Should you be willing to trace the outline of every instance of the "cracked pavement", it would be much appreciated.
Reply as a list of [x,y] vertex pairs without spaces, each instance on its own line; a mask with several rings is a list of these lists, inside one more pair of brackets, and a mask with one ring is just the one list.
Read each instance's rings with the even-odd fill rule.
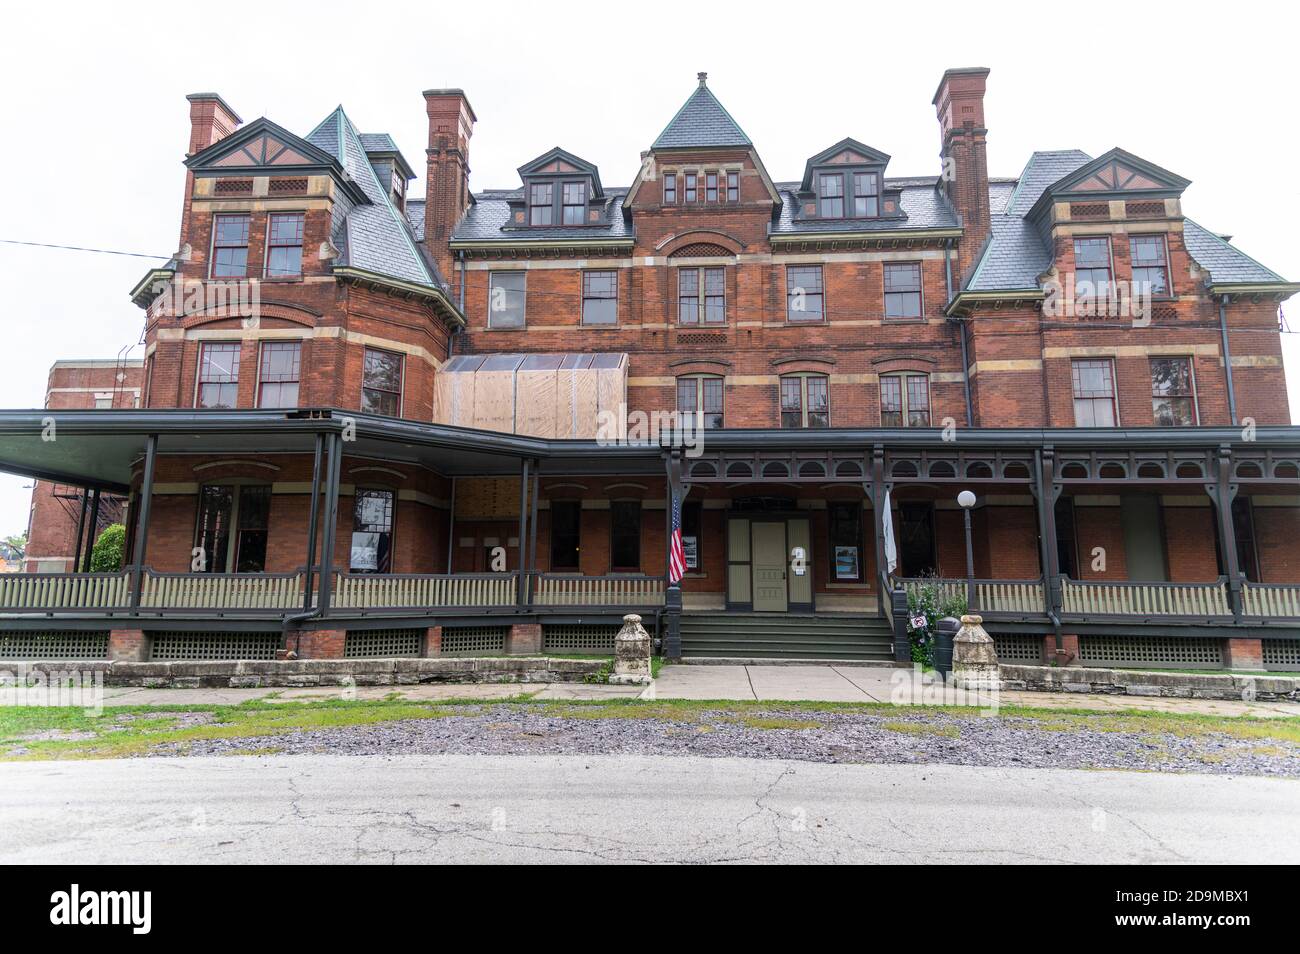
[[653,756],[302,755],[6,764],[0,767],[0,863],[476,863],[480,862],[637,863],[851,862],[1294,863],[1300,856],[1300,807],[1295,781],[1282,779],[938,765],[836,765],[792,761]]

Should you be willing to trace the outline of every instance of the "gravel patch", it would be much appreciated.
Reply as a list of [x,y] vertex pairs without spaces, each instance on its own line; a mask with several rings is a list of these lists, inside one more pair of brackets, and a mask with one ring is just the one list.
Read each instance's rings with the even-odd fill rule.
[[563,714],[527,704],[465,706],[453,715],[354,726],[304,730],[240,739],[223,739],[163,744],[148,754],[171,756],[249,754],[273,750],[278,754],[387,755],[408,754],[571,755],[621,755],[737,757],[835,763],[938,763],[996,767],[1120,769],[1300,778],[1300,746],[1287,741],[1242,739],[1219,733],[1188,735],[1142,731],[1113,731],[1115,722],[1089,724],[1088,717],[1077,717],[1068,725],[1023,717],[979,717],[931,709],[882,714],[847,711],[814,711],[775,705],[726,710],[695,710],[676,718],[635,714],[635,708],[618,715],[603,707],[575,708]]

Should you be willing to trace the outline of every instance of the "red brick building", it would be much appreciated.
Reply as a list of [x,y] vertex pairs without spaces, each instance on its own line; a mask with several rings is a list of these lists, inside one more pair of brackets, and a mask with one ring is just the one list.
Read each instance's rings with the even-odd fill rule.
[[[36,469],[132,496],[131,565],[105,588],[93,626],[156,658],[269,652],[287,639],[303,655],[603,646],[619,613],[640,608],[662,626],[665,653],[890,656],[905,652],[904,593],[934,575],[945,592],[963,591],[967,570],[958,490],[973,489],[974,598],[1008,658],[1038,658],[1048,648],[1091,661],[1270,666],[1300,665],[1300,564],[1286,543],[1300,531],[1300,441],[1288,418],[1276,305],[1299,289],[1183,214],[1185,178],[1132,153],[1037,152],[1013,179],[987,173],[984,68],[945,72],[934,96],[941,152],[937,175],[902,175],[878,142],[812,143],[799,179],[773,179],[749,137],[708,88],[705,76],[646,151],[630,186],[606,187],[595,165],[558,147],[519,165],[519,184],[473,193],[468,186],[476,114],[462,90],[426,90],[425,199],[408,197],[417,169],[388,135],[361,133],[341,107],[303,136],[263,118],[247,124],[216,94],[193,94],[179,252],[131,292],[146,314],[142,409],[101,419],[60,415],[61,440],[37,446],[35,422],[15,416],[10,429]],[[679,512],[688,572],[678,586],[664,579],[673,514]]]

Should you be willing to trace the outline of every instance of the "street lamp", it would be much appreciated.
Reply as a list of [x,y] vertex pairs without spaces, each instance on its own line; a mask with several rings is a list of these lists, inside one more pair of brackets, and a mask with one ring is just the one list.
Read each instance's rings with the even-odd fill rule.
[[963,511],[966,549],[966,577],[967,615],[974,612],[975,595],[971,517],[971,511],[977,500],[976,496],[972,491],[964,490],[958,494],[957,501]]

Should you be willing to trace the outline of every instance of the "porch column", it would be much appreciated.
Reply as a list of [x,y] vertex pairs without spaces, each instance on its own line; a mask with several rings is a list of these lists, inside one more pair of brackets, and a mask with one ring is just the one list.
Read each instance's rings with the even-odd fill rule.
[[[540,493],[540,465],[538,461],[534,461],[533,468],[534,472],[533,476],[532,499],[530,516],[529,541],[527,569],[530,578],[536,572],[538,525],[538,516]],[[530,603],[532,598],[532,591],[531,586],[528,591]]]
[[884,537],[885,532],[884,499],[888,489],[884,476],[884,449],[882,445],[877,445],[873,448],[870,468],[871,480],[862,486],[872,503],[875,545],[876,585],[878,592],[878,607],[882,616],[888,616],[886,605],[889,590]]
[[1063,593],[1060,574],[1055,517],[1055,504],[1062,488],[1055,481],[1054,447],[1048,446],[1035,451],[1036,467],[1035,495],[1037,499],[1040,536],[1040,561],[1044,577],[1044,591],[1045,607],[1053,623],[1056,652],[1060,652],[1063,647],[1060,620],[1063,603]]
[[1217,454],[1217,465],[1216,482],[1206,488],[1215,504],[1218,518],[1217,527],[1225,573],[1227,577],[1229,606],[1235,621],[1240,621],[1243,614],[1242,583],[1238,559],[1232,510],[1232,504],[1238,489],[1231,481],[1232,454],[1230,445],[1220,445]]
[[341,434],[331,433],[329,437],[329,457],[324,514],[325,525],[323,534],[318,606],[320,617],[328,616],[331,603],[333,578],[333,559],[337,528],[339,484],[341,469],[342,445]]
[[82,560],[83,541],[87,511],[88,500],[92,491],[84,486],[80,495],[80,504],[73,558],[72,558],[70,570],[75,573],[79,570]]
[[138,610],[141,600],[147,544],[158,440],[157,434],[150,434],[147,439],[144,470],[139,498],[139,515],[134,548],[130,606],[132,610]]
[[665,590],[665,625],[662,650],[664,657],[671,659],[680,659],[682,654],[681,643],[681,617],[683,602],[680,580],[673,582],[670,567],[672,546],[671,539],[675,516],[680,521],[680,508],[683,495],[682,468],[680,452],[675,450],[665,454],[666,472],[667,534],[665,538],[665,580],[668,584]]
[[96,487],[93,491],[93,497],[90,514],[88,532],[84,557],[83,572],[90,572],[92,563],[93,549],[96,538],[102,491]]
[[528,515],[530,468],[530,461],[526,458],[521,460],[521,474],[518,534],[519,572],[517,584],[517,605],[524,608],[528,601],[528,585],[529,581],[526,568]]
[[319,516],[319,500],[321,480],[321,471],[324,437],[323,433],[316,433],[315,438],[311,498],[309,508],[308,538],[303,608],[304,612],[311,610],[313,599],[313,586],[317,548],[317,524]]

